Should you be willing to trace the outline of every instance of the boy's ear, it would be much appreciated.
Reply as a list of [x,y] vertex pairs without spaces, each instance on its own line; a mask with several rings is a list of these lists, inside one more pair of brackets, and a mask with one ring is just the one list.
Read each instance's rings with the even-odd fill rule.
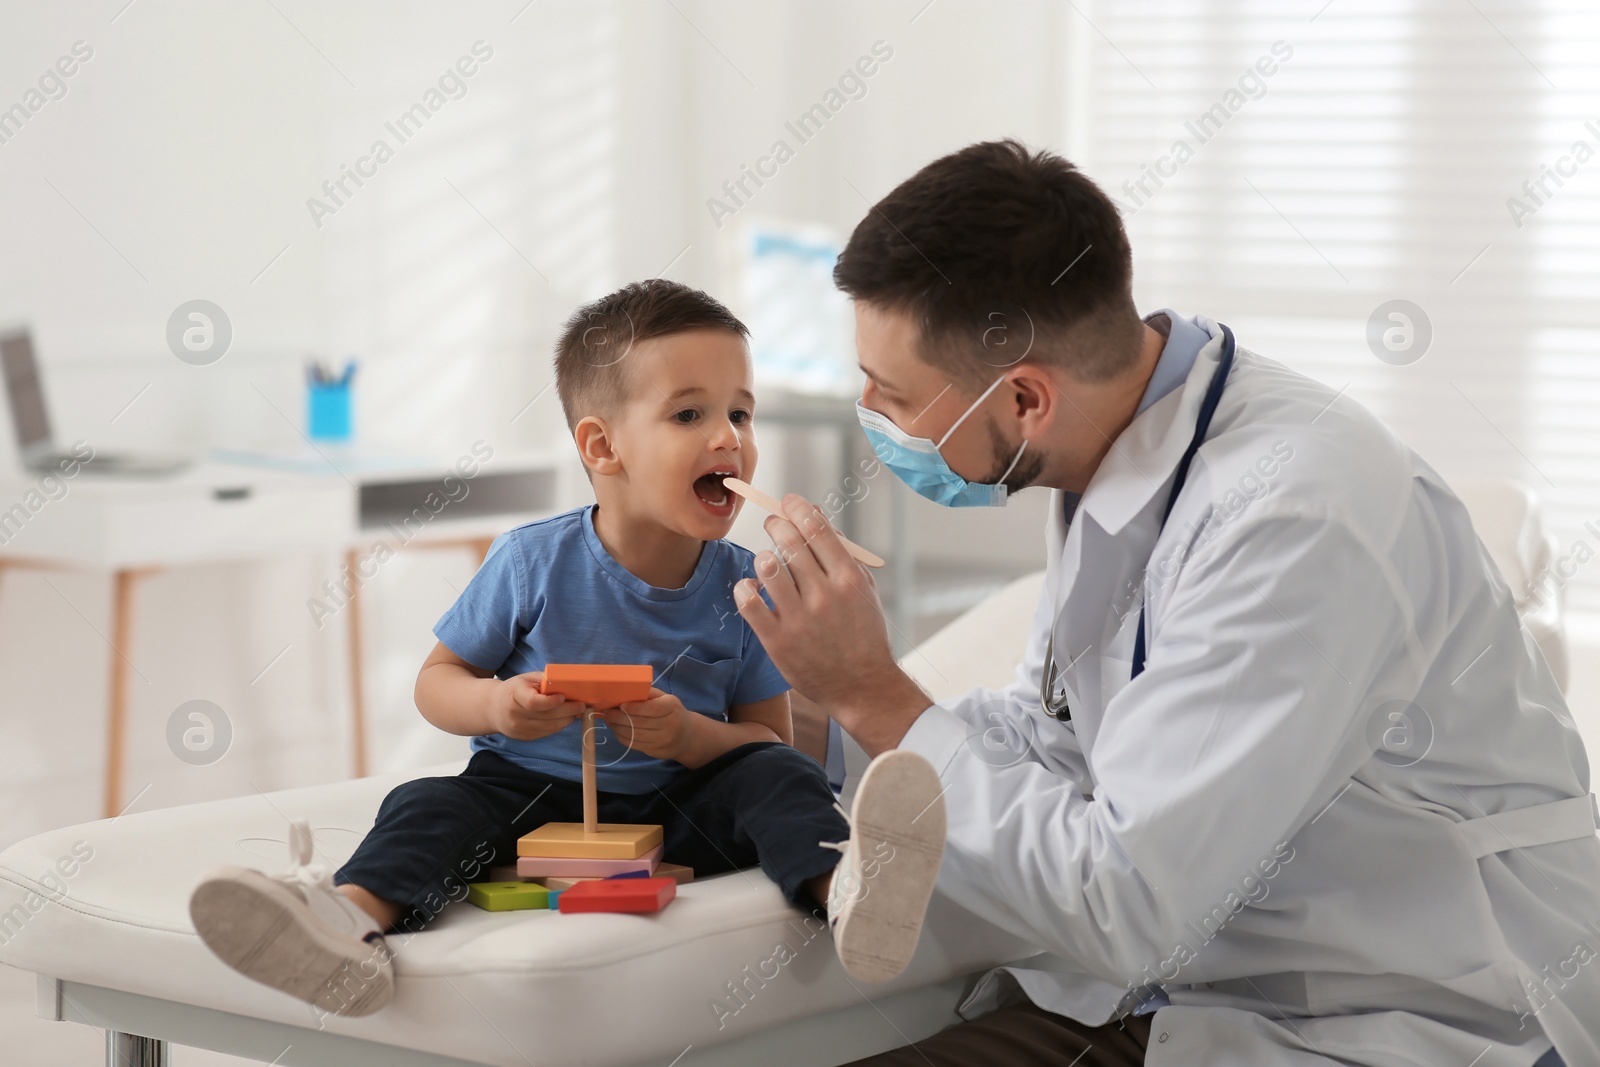
[[623,465],[615,450],[614,443],[603,419],[593,415],[584,417],[574,428],[573,432],[580,458],[588,470],[594,474],[613,476],[621,472]]

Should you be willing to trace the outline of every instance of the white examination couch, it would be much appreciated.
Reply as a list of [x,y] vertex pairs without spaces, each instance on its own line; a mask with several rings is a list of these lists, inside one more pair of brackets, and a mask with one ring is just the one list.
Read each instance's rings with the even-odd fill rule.
[[[0,962],[38,974],[37,1012],[44,1018],[89,1024],[107,1031],[108,1062],[123,1067],[165,1067],[169,1043],[209,1048],[285,1067],[551,1067],[555,1065],[691,1067],[841,1064],[927,1036],[958,1020],[955,1007],[989,966],[1037,955],[1037,948],[958,908],[936,892],[917,955],[904,975],[883,986],[859,986],[838,967],[827,933],[810,926],[758,869],[694,881],[659,915],[565,915],[547,912],[488,913],[465,904],[449,907],[432,927],[408,940],[396,937],[397,994],[389,1007],[367,1018],[319,1017],[310,1007],[231,972],[195,936],[186,911],[189,892],[204,871],[224,862],[283,870],[289,820],[310,819],[323,861],[338,865],[352,852],[388,789],[408,777],[458,772],[462,762],[411,772],[123,816],[44,833],[0,852]],[[904,665],[937,699],[1008,679],[1018,662],[1043,572],[1016,581],[907,655]],[[1508,485],[1484,485],[1464,491],[1489,548],[1519,594],[1551,557],[1531,496]],[[1527,618],[1559,677],[1566,675],[1559,597],[1543,599]],[[848,743],[846,799],[866,760]]]

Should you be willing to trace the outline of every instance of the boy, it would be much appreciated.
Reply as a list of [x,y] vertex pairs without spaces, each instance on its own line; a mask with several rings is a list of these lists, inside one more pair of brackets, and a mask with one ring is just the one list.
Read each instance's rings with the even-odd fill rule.
[[657,674],[648,699],[596,714],[598,819],[664,826],[664,859],[710,875],[760,864],[793,905],[810,908],[825,900],[838,956],[857,979],[882,982],[901,972],[911,958],[942,855],[946,826],[939,778],[924,758],[909,752],[884,752],[862,778],[848,822],[817,762],[793,748],[788,685],[732,605],[733,583],[753,573],[753,553],[724,540],[742,502],[721,484],[725,475],[751,480],[757,459],[746,326],[701,291],[659,279],[627,286],[573,314],[557,346],[554,375],[566,418],[598,503],[514,529],[496,540],[475,578],[433,630],[440,640],[420,670],[414,695],[422,715],[442,730],[472,737],[473,756],[461,776],[412,780],[389,793],[368,836],[334,877],[310,865],[309,830],[296,826],[290,843],[296,871],[276,878],[243,867],[215,870],[193,892],[190,913],[206,945],[237,971],[336,1014],[368,1015],[391,999],[394,981],[385,932],[419,929],[495,864],[515,863],[517,838],[548,822],[581,822],[581,704],[539,692],[546,663],[649,663]]

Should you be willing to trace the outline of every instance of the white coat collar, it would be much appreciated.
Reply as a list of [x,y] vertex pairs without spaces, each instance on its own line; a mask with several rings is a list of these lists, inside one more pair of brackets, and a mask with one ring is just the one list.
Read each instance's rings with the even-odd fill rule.
[[[1079,502],[1078,511],[1090,515],[1101,528],[1114,537],[1160,491],[1165,490],[1193,435],[1204,396],[1220,361],[1223,342],[1221,329],[1214,321],[1199,316],[1194,321],[1211,336],[1199,352],[1182,386],[1168,394],[1135,418],[1114,441]],[[1058,494],[1053,494],[1052,515],[1060,514],[1062,502]]]

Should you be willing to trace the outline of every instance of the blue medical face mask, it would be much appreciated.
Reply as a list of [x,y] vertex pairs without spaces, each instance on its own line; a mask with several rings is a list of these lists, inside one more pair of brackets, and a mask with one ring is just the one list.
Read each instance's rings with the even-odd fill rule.
[[1000,479],[1000,483],[992,484],[969,482],[951,469],[939,450],[960,425],[1004,380],[1003,374],[983,392],[955,422],[938,442],[908,435],[882,414],[867,408],[857,399],[856,408],[860,423],[877,456],[907,485],[921,496],[947,507],[1003,506],[1007,492],[1004,480],[1015,466],[1027,444],[1025,438]]

